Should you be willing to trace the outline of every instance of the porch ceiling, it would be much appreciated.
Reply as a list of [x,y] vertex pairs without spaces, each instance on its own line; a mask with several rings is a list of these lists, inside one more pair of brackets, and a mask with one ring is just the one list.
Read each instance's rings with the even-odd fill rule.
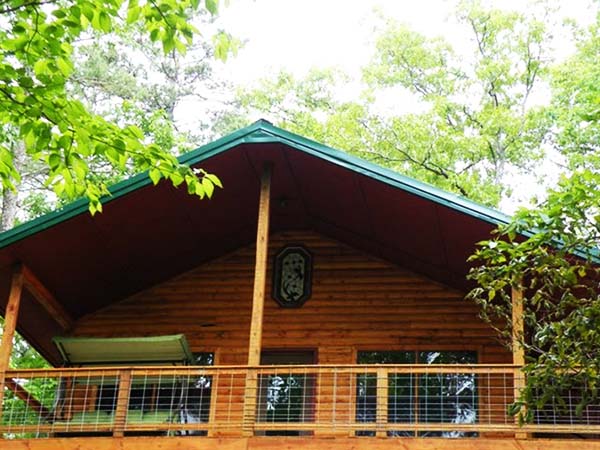
[[[19,261],[29,267],[75,319],[81,317],[223,254],[253,242],[255,238],[260,173],[264,161],[273,162],[271,233],[292,229],[311,229],[368,253],[398,264],[459,289],[466,289],[467,257],[473,252],[476,242],[484,239],[505,217],[493,211],[291,134],[263,122],[259,123],[190,154],[188,162],[220,176],[225,189],[216,191],[212,200],[200,200],[187,194],[185,188],[176,189],[165,181],[154,187],[143,177],[137,177],[115,189],[113,198],[104,205],[104,213],[91,217],[83,202],[0,236],[0,306],[4,307],[8,294],[11,268]],[[47,337],[62,332],[58,326],[32,306],[20,317],[20,330],[49,358],[58,356]]]

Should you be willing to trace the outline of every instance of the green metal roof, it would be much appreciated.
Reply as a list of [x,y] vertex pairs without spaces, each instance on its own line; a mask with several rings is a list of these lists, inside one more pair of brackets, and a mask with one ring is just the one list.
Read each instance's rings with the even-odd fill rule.
[[[280,143],[317,157],[352,171],[374,179],[495,225],[507,223],[510,217],[498,211],[449,192],[445,191],[356,157],[277,127],[264,120],[259,120],[251,125],[241,129],[179,157],[181,164],[195,165],[241,144]],[[83,198],[64,207],[0,234],[0,249],[88,211],[88,200]],[[149,175],[145,172],[113,185],[109,190],[111,195],[103,198],[101,203],[106,204],[131,192],[152,184]]]

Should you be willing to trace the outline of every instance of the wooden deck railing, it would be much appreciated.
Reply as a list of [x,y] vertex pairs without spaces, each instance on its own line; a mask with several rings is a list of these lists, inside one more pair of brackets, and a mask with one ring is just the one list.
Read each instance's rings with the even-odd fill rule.
[[[577,392],[571,392],[563,407],[547,407],[535,412],[533,422],[521,427],[506,412],[513,400],[520,375],[519,367],[508,365],[349,365],[344,366],[176,367],[93,368],[72,369],[16,370],[7,371],[0,429],[4,437],[32,437],[96,435],[182,435],[235,436],[246,435],[371,436],[383,437],[406,436],[476,437],[488,434],[512,436],[517,432],[570,435],[600,434],[600,406],[588,406],[579,416],[575,411]],[[247,379],[256,380],[248,388]]]

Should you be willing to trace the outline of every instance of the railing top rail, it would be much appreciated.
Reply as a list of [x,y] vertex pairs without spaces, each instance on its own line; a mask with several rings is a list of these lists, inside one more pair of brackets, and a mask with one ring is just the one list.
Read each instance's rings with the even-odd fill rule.
[[7,370],[7,374],[13,372],[41,372],[64,371],[76,372],[77,371],[113,371],[144,370],[148,369],[155,370],[165,369],[168,370],[177,370],[208,369],[229,370],[250,369],[259,370],[267,368],[295,368],[320,369],[340,369],[363,368],[407,368],[422,369],[467,368],[500,368],[510,370],[521,367],[520,365],[510,364],[325,364],[295,365],[216,365],[212,366],[200,365],[173,366],[157,365],[134,365],[69,367],[57,367],[26,369],[12,368]]
[[8,370],[5,374],[5,378],[23,378],[49,376],[63,377],[74,376],[114,377],[126,372],[134,376],[161,375],[216,375],[221,373],[234,374],[245,374],[249,371],[266,374],[271,373],[317,373],[321,374],[337,372],[343,372],[351,374],[365,374],[376,373],[383,368],[387,373],[424,374],[436,373],[440,374],[465,373],[483,374],[504,373],[511,373],[521,368],[521,366],[510,364],[437,364],[433,365],[421,364],[348,364],[346,365],[302,365],[224,366],[98,366],[71,368],[15,369]]

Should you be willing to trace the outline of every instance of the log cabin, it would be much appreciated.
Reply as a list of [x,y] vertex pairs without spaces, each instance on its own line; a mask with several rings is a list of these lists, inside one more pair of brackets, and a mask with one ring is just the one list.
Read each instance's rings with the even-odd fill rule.
[[[522,385],[523,353],[500,345],[491,327],[479,319],[477,307],[463,298],[469,290],[467,259],[481,240],[509,218],[501,213],[260,121],[181,157],[181,162],[219,175],[223,185],[210,200],[200,200],[164,181],[154,186],[146,173],[114,185],[101,213],[91,216],[83,199],[0,235],[0,307],[6,320],[0,348],[0,446],[4,449],[249,449],[288,448],[311,449],[560,449],[575,444],[600,449],[600,419],[592,413],[552,415],[552,411],[540,412],[534,422],[523,426],[506,412]],[[8,366],[16,330],[49,361],[50,369],[26,369]],[[513,330],[520,328],[520,294],[514,291]]]

